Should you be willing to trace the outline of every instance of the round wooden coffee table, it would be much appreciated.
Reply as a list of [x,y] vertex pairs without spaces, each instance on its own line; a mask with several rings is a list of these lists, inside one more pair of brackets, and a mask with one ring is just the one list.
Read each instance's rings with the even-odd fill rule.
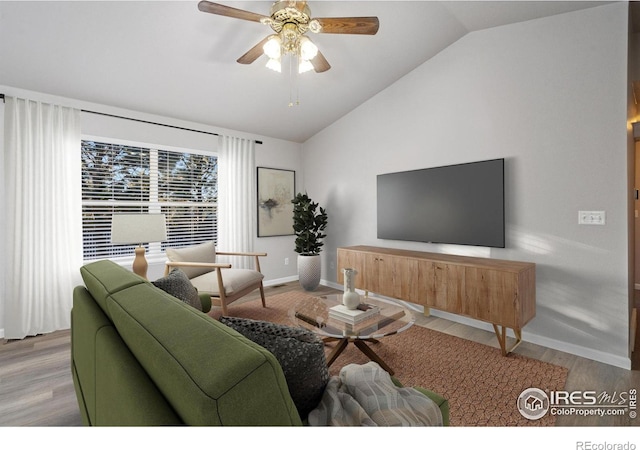
[[378,339],[405,331],[414,324],[415,320],[413,313],[398,302],[392,300],[361,296],[361,302],[378,307],[379,312],[355,324],[345,320],[338,319],[330,315],[331,308],[342,304],[342,294],[335,294],[306,299],[295,305],[289,312],[289,316],[296,325],[307,329],[319,335],[325,342],[338,341],[335,347],[326,359],[329,367],[351,342],[371,360],[377,363],[392,376],[394,371],[379,357],[367,343],[377,343]]

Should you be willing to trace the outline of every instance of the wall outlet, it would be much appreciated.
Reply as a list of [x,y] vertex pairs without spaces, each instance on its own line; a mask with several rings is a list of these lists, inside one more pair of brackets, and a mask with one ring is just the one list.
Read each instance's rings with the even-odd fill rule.
[[284,263],[285,265],[289,265],[289,259],[288,257],[284,259]]
[[579,211],[579,224],[590,225],[605,225],[605,211]]

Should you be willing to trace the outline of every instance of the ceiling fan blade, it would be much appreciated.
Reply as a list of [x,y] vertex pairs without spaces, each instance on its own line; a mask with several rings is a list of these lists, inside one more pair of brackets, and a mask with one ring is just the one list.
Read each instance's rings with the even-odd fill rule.
[[266,42],[270,36],[267,36],[238,59],[237,62],[243,64],[250,64],[254,62],[259,57],[264,54],[263,47]]
[[310,61],[314,68],[315,72],[319,73],[324,72],[330,69],[331,67],[330,65],[324,56],[319,50],[317,54],[311,61]]
[[353,34],[374,35],[378,32],[379,26],[379,21],[377,17],[346,17],[344,18],[314,18],[321,26],[319,33],[348,34]]
[[269,18],[263,15],[215,3],[203,0],[198,3],[198,9],[203,12],[235,18],[249,21],[260,22],[264,18]]

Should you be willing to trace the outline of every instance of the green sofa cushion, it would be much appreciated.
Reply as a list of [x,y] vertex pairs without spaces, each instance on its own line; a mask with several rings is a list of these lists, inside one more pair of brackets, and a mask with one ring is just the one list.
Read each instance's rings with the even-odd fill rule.
[[210,311],[212,307],[212,303],[210,294],[205,293],[199,293],[199,296],[200,302],[202,306],[202,311],[206,313]]
[[96,392],[96,408],[94,424],[104,426],[160,426],[175,425],[183,423],[175,411],[152,382],[147,374],[124,344],[114,327],[106,327],[99,330],[96,337],[96,382],[99,387]]
[[83,280],[87,289],[104,312],[109,315],[106,302],[108,297],[113,293],[126,289],[132,286],[147,283],[145,279],[109,260],[100,260],[82,266],[80,270]]
[[151,381],[144,370],[124,344],[113,325],[84,287],[79,286],[74,289],[73,309],[71,317],[72,372],[83,423],[87,425],[162,425],[181,424],[182,422]]
[[113,294],[107,301],[111,317],[122,338],[136,358],[184,422],[197,425],[299,425],[301,421],[289,393],[281,367],[271,353],[225,326],[150,285],[141,284]]
[[80,410],[84,424],[91,424],[95,420],[96,396],[96,358],[95,341],[98,330],[104,327],[114,327],[88,292],[82,285],[74,288],[73,299],[73,307],[71,317],[71,348],[73,361],[72,365],[73,375],[77,378],[76,391],[81,404]]

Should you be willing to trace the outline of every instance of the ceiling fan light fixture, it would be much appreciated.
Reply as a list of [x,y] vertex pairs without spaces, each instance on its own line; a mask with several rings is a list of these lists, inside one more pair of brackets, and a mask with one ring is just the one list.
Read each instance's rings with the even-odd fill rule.
[[309,61],[316,57],[318,50],[317,46],[306,36],[301,36],[299,40],[300,42],[300,57],[304,60]]
[[277,52],[282,56],[291,54],[311,62],[316,72],[321,73],[328,70],[332,67],[316,46],[309,43],[304,43],[305,50],[301,49],[304,39],[300,39],[309,31],[313,33],[336,34],[371,35],[377,34],[379,29],[379,19],[374,16],[350,17],[335,17],[313,18],[307,1],[277,0],[272,4],[269,16],[211,2],[207,0],[199,0],[198,9],[207,13],[260,23],[269,26],[276,34],[263,39],[236,61],[241,64],[251,64],[263,53],[274,59],[278,58]]
[[199,0],[198,9],[203,12],[259,23],[269,26],[275,34],[262,39],[236,61],[241,64],[251,64],[263,54],[268,57],[266,67],[282,74],[283,59],[290,78],[290,106],[299,104],[298,100],[292,101],[298,90],[297,84],[298,74],[313,70],[318,73],[326,72],[331,66],[315,44],[304,34],[309,31],[315,33],[373,35],[377,34],[379,27],[378,17],[328,17],[317,19],[312,18],[310,9],[307,1],[277,0],[273,2],[269,16],[211,2],[207,0]]
[[281,68],[281,62],[279,58],[278,59],[274,58],[270,58],[267,62],[266,67],[279,73],[281,73],[282,69]]
[[275,35],[270,36],[266,43],[263,46],[263,51],[265,55],[267,55],[271,59],[279,59],[282,51],[282,46],[281,48],[282,41],[278,35],[274,34]]
[[313,70],[314,68],[312,64],[309,60],[302,59],[299,64],[299,68],[298,72],[301,74]]

